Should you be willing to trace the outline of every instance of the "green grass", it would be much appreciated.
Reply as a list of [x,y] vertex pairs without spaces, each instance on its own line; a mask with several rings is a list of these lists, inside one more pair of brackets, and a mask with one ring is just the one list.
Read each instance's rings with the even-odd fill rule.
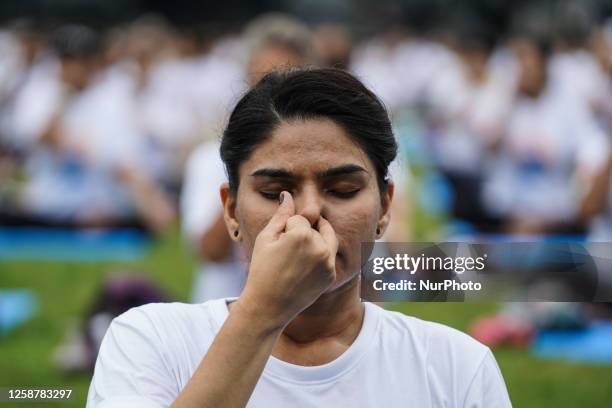
[[[158,241],[145,259],[132,263],[108,263],[0,262],[0,288],[32,288],[40,299],[37,317],[0,340],[0,387],[59,388],[72,388],[76,397],[71,402],[48,404],[18,404],[19,407],[83,407],[90,380],[89,376],[64,376],[54,369],[51,362],[52,353],[61,340],[67,327],[81,318],[105,276],[113,270],[126,269],[145,271],[175,299],[187,300],[193,272],[193,262],[187,257],[175,230]],[[612,407],[612,368],[553,361],[537,360],[524,350],[502,350],[494,351],[509,389],[515,407]],[[495,310],[496,305],[488,303],[397,303],[390,307],[421,318],[440,322],[465,331],[475,317]],[[0,404],[3,408],[9,404]]]

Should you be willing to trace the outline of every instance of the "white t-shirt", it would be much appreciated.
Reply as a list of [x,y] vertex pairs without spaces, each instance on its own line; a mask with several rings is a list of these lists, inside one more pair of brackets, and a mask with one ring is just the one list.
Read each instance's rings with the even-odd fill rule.
[[[489,154],[489,147],[501,134],[506,120],[511,110],[513,99],[513,90],[502,80],[492,72],[483,83],[474,83],[468,79],[467,75],[462,69],[458,75],[447,75],[444,87],[439,87],[438,101],[432,100],[434,109],[438,118],[445,122],[445,126],[440,127],[438,136],[434,138],[433,143],[436,159],[441,167],[446,170],[463,173],[476,174],[482,171],[482,167]],[[443,97],[443,88],[447,94]]]
[[[365,317],[360,333],[353,343],[340,357],[324,365],[307,367],[295,365],[270,357],[249,401],[247,407],[387,407],[483,407],[490,408],[511,406],[502,375],[490,350],[465,334],[449,327],[388,311],[370,303],[365,303]],[[169,407],[190,379],[228,315],[227,299],[219,299],[200,304],[151,304],[135,308],[114,319],[103,340],[88,395],[87,408],[151,407]]]
[[5,130],[10,136],[10,142],[15,146],[27,149],[31,149],[38,144],[39,140],[49,125],[51,121],[61,108],[66,99],[67,91],[60,78],[61,67],[59,62],[54,57],[46,57],[38,61],[30,70],[21,87],[16,93],[10,105]]
[[551,57],[549,64],[549,70],[551,78],[551,85],[563,98],[574,99],[582,103],[591,108],[602,102],[606,97],[606,91],[609,80],[606,73],[597,61],[594,55],[583,49],[579,49],[574,51],[557,53]]
[[[144,173],[149,172],[144,157],[143,137],[136,125],[132,97],[133,88],[126,74],[121,76],[118,69],[112,68],[105,72],[97,74],[87,88],[64,99],[61,112],[47,112],[44,127],[39,128],[39,134],[46,128],[54,115],[60,113],[60,136],[61,154],[52,149],[41,149],[28,157],[29,180],[22,192],[23,205],[28,211],[42,216],[60,219],[89,218],[94,217],[127,218],[134,216],[136,210],[128,186],[117,177],[116,170],[123,167],[138,168]],[[61,85],[58,72],[55,80]]]
[[581,200],[593,179],[607,163],[610,152],[610,142],[589,111],[579,100],[561,98],[562,94],[550,88],[536,99],[519,98],[509,117],[507,128],[494,167],[488,172],[484,190],[484,201],[492,213],[504,216],[539,219],[550,222],[556,222],[572,219],[575,215]]

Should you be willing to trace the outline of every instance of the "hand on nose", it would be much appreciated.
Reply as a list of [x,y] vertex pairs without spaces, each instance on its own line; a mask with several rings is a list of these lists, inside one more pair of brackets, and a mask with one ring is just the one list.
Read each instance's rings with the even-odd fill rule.
[[[275,213],[256,239],[250,264],[247,282],[241,296],[241,303],[249,305],[267,316],[266,318],[283,327],[296,315],[314,302],[336,280],[335,259],[338,247],[338,242],[331,224],[316,211],[317,218],[311,223],[304,215],[296,214],[295,203],[291,194],[285,191],[281,193],[283,198]],[[302,213],[311,218],[315,213]]]

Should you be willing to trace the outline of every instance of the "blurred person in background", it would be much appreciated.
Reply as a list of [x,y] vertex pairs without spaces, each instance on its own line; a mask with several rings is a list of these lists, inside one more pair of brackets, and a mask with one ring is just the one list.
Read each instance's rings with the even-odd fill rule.
[[341,24],[326,23],[319,26],[314,30],[313,44],[315,52],[319,59],[321,66],[343,69],[348,69],[350,65],[353,45],[353,41],[350,33],[347,27]]
[[149,173],[176,201],[180,192],[185,164],[188,156],[199,142],[211,139],[214,129],[220,125],[219,118],[227,109],[227,95],[231,93],[229,85],[243,71],[228,59],[212,58],[210,38],[204,37],[195,30],[176,30],[161,18],[154,15],[147,15],[124,27],[117,28],[108,35],[105,56],[106,68],[104,72],[106,91],[124,105],[121,109],[131,114],[132,125],[140,135],[143,148],[142,155],[146,156]]
[[9,214],[9,208],[15,208],[19,187],[19,180],[22,172],[23,164],[33,144],[21,139],[13,132],[12,117],[16,97],[35,72],[34,68],[38,63],[45,45],[42,36],[31,20],[21,19],[10,24],[5,28],[0,30],[0,53],[2,57],[0,61],[0,223],[7,217],[12,218]]
[[[392,115],[405,105],[410,103],[412,94],[410,85],[414,83],[420,86],[420,76],[415,72],[421,65],[416,65],[401,61],[401,57],[405,55],[402,51],[409,55],[412,50],[411,46],[414,40],[409,36],[404,27],[396,25],[386,28],[379,34],[364,41],[355,47],[351,60],[350,71],[354,73],[376,92],[391,112]],[[409,85],[404,84],[409,80]],[[426,64],[425,60],[420,63]]]
[[313,34],[307,26],[290,16],[277,13],[268,13],[260,16],[248,24],[244,31],[243,36],[246,46],[249,51],[249,58],[247,64],[247,75],[249,86],[256,84],[261,78],[271,71],[309,65],[318,65],[319,60],[315,53],[313,38]]
[[[24,213],[27,219],[29,215],[50,219],[67,218],[74,210],[74,206],[66,205],[64,214],[56,214],[64,208],[61,196],[67,193],[58,194],[53,185],[60,185],[64,179],[60,170],[60,164],[53,166],[53,158],[60,148],[60,141],[57,130],[60,117],[65,105],[82,91],[97,68],[95,59],[98,48],[98,39],[95,33],[82,27],[71,27],[75,38],[69,39],[67,33],[56,32],[54,36],[33,61],[31,68],[23,67],[22,84],[13,94],[10,103],[5,106],[3,126],[3,134],[17,150],[23,152],[26,158],[28,178],[22,195],[11,204],[16,208],[8,208],[4,210],[17,219]],[[45,193],[45,179],[49,187]]]
[[[592,187],[584,199],[581,206],[581,217],[589,226],[589,240],[598,241],[612,241],[612,153],[611,151],[608,166],[603,167],[592,183]],[[609,19],[597,29],[592,38],[592,44],[593,53],[606,76],[606,80],[602,85],[603,99],[599,99],[599,103],[595,108],[598,120],[612,142],[612,19]]]
[[186,83],[192,79],[187,60],[191,57],[192,51],[186,51],[181,42],[184,38],[162,19],[153,15],[145,15],[128,25],[114,30],[108,34],[104,59],[106,64],[102,88],[108,93],[107,97],[115,98],[117,104],[122,104],[121,110],[130,114],[125,117],[131,121],[130,125],[138,135],[142,148],[141,155],[147,159],[147,168],[149,175],[171,195],[177,196],[182,178],[182,169],[187,155],[193,147],[196,134],[193,109],[187,96],[188,87]]
[[108,226],[134,222],[142,223],[151,231],[162,231],[171,223],[174,217],[172,205],[147,172],[146,159],[142,154],[142,140],[133,122],[132,112],[125,109],[121,92],[109,92],[107,78],[100,69],[100,40],[97,33],[85,26],[67,25],[53,32],[50,57],[41,63],[40,73],[32,77],[17,96],[12,114],[12,130],[18,138],[29,142],[33,150],[27,164],[28,179],[20,197],[21,210],[56,224]]
[[406,109],[419,108],[433,97],[431,87],[443,77],[455,75],[461,69],[458,55],[435,35],[435,31],[416,27],[417,23],[415,16],[407,22],[391,24],[382,28],[380,32],[356,45],[352,56],[350,69],[377,91],[394,117]]
[[606,165],[609,157],[609,140],[595,119],[585,99],[578,97],[568,98],[563,88],[558,88],[558,82],[552,80],[548,66],[548,58],[551,52],[550,43],[544,39],[521,34],[511,41],[519,66],[518,95],[502,139],[495,164],[488,176],[484,192],[485,202],[491,212],[502,217],[508,232],[529,234],[585,232],[578,216],[578,209],[594,178]]
[[554,49],[549,64],[551,85],[560,93],[559,97],[575,100],[594,112],[599,112],[608,104],[607,100],[610,98],[609,79],[604,63],[589,47],[597,37],[598,31],[593,28],[597,26],[596,19],[588,3],[575,1],[560,2],[554,17],[554,24],[552,28],[554,32]]
[[497,219],[488,213],[481,199],[483,177],[491,163],[492,154],[504,131],[505,122],[512,107],[514,93],[511,80],[500,75],[492,64],[492,58],[496,45],[496,37],[492,28],[483,20],[474,16],[463,16],[455,29],[455,47],[459,63],[456,69],[449,69],[432,84],[429,94],[429,125],[435,163],[449,182],[453,193],[452,215],[457,218],[469,222],[479,229],[497,229]]
[[601,92],[602,97],[598,99],[595,108],[595,112],[599,121],[608,134],[612,134],[612,18],[609,18],[607,21],[600,25],[591,37],[590,47],[601,69],[605,76],[603,80]]
[[[191,300],[197,303],[224,296],[239,296],[246,278],[246,267],[239,248],[228,234],[223,217],[223,209],[218,195],[219,187],[227,178],[219,153],[219,141],[210,141],[198,146],[187,162],[181,202],[181,211],[183,231],[201,262],[196,273]],[[316,63],[313,52],[312,34],[306,26],[293,18],[280,14],[267,14],[253,20],[244,30],[243,38],[249,57],[239,76],[234,64],[212,52],[203,66],[209,68],[198,72],[204,77],[198,90],[204,106],[216,105],[229,107],[244,91],[245,81],[250,87],[269,71],[287,69]],[[211,127],[219,134],[221,127]],[[226,92],[218,93],[219,88],[224,88]]]
[[607,165],[602,167],[599,173],[594,176],[591,187],[581,203],[580,210],[580,217],[583,222],[589,226],[587,239],[591,241],[612,242],[612,152],[611,150]]
[[36,146],[64,94],[69,94],[71,90],[78,86],[79,79],[75,77],[75,84],[71,84],[69,61],[66,65],[66,73],[62,75],[62,65],[57,57],[49,49],[48,41],[41,39],[36,29],[27,23],[19,24],[15,29],[5,33],[5,46],[11,44],[2,63],[5,69],[11,67],[3,78],[2,131],[3,144],[12,146],[15,150],[28,153]]
[[238,77],[243,71],[231,60],[213,56],[211,42],[215,39],[195,30],[175,30],[162,21],[149,18],[131,25],[128,55],[139,67],[140,86],[136,95],[139,121],[145,137],[155,178],[178,197],[184,177],[184,170],[188,157],[196,146],[203,141],[214,139],[214,130],[221,126],[221,119],[228,108],[229,99]]
[[42,56],[45,45],[41,34],[31,20],[24,19],[15,21],[6,28],[0,31],[0,48],[3,57],[0,61],[0,141],[5,147],[12,143],[17,143],[13,148],[19,148],[18,141],[11,139],[11,134],[8,126],[10,107],[16,95],[27,81],[33,68]]

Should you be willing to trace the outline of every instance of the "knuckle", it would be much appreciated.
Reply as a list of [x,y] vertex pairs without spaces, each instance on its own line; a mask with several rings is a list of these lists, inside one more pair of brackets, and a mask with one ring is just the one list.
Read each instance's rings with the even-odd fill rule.
[[291,230],[289,234],[294,239],[292,240],[296,241],[300,243],[303,243],[308,240],[308,239],[310,235],[309,231],[305,229],[298,228],[298,229]]
[[302,216],[298,214],[294,215],[292,215],[288,220],[288,222],[291,222],[297,225],[303,223],[305,220],[307,223],[307,220]]

